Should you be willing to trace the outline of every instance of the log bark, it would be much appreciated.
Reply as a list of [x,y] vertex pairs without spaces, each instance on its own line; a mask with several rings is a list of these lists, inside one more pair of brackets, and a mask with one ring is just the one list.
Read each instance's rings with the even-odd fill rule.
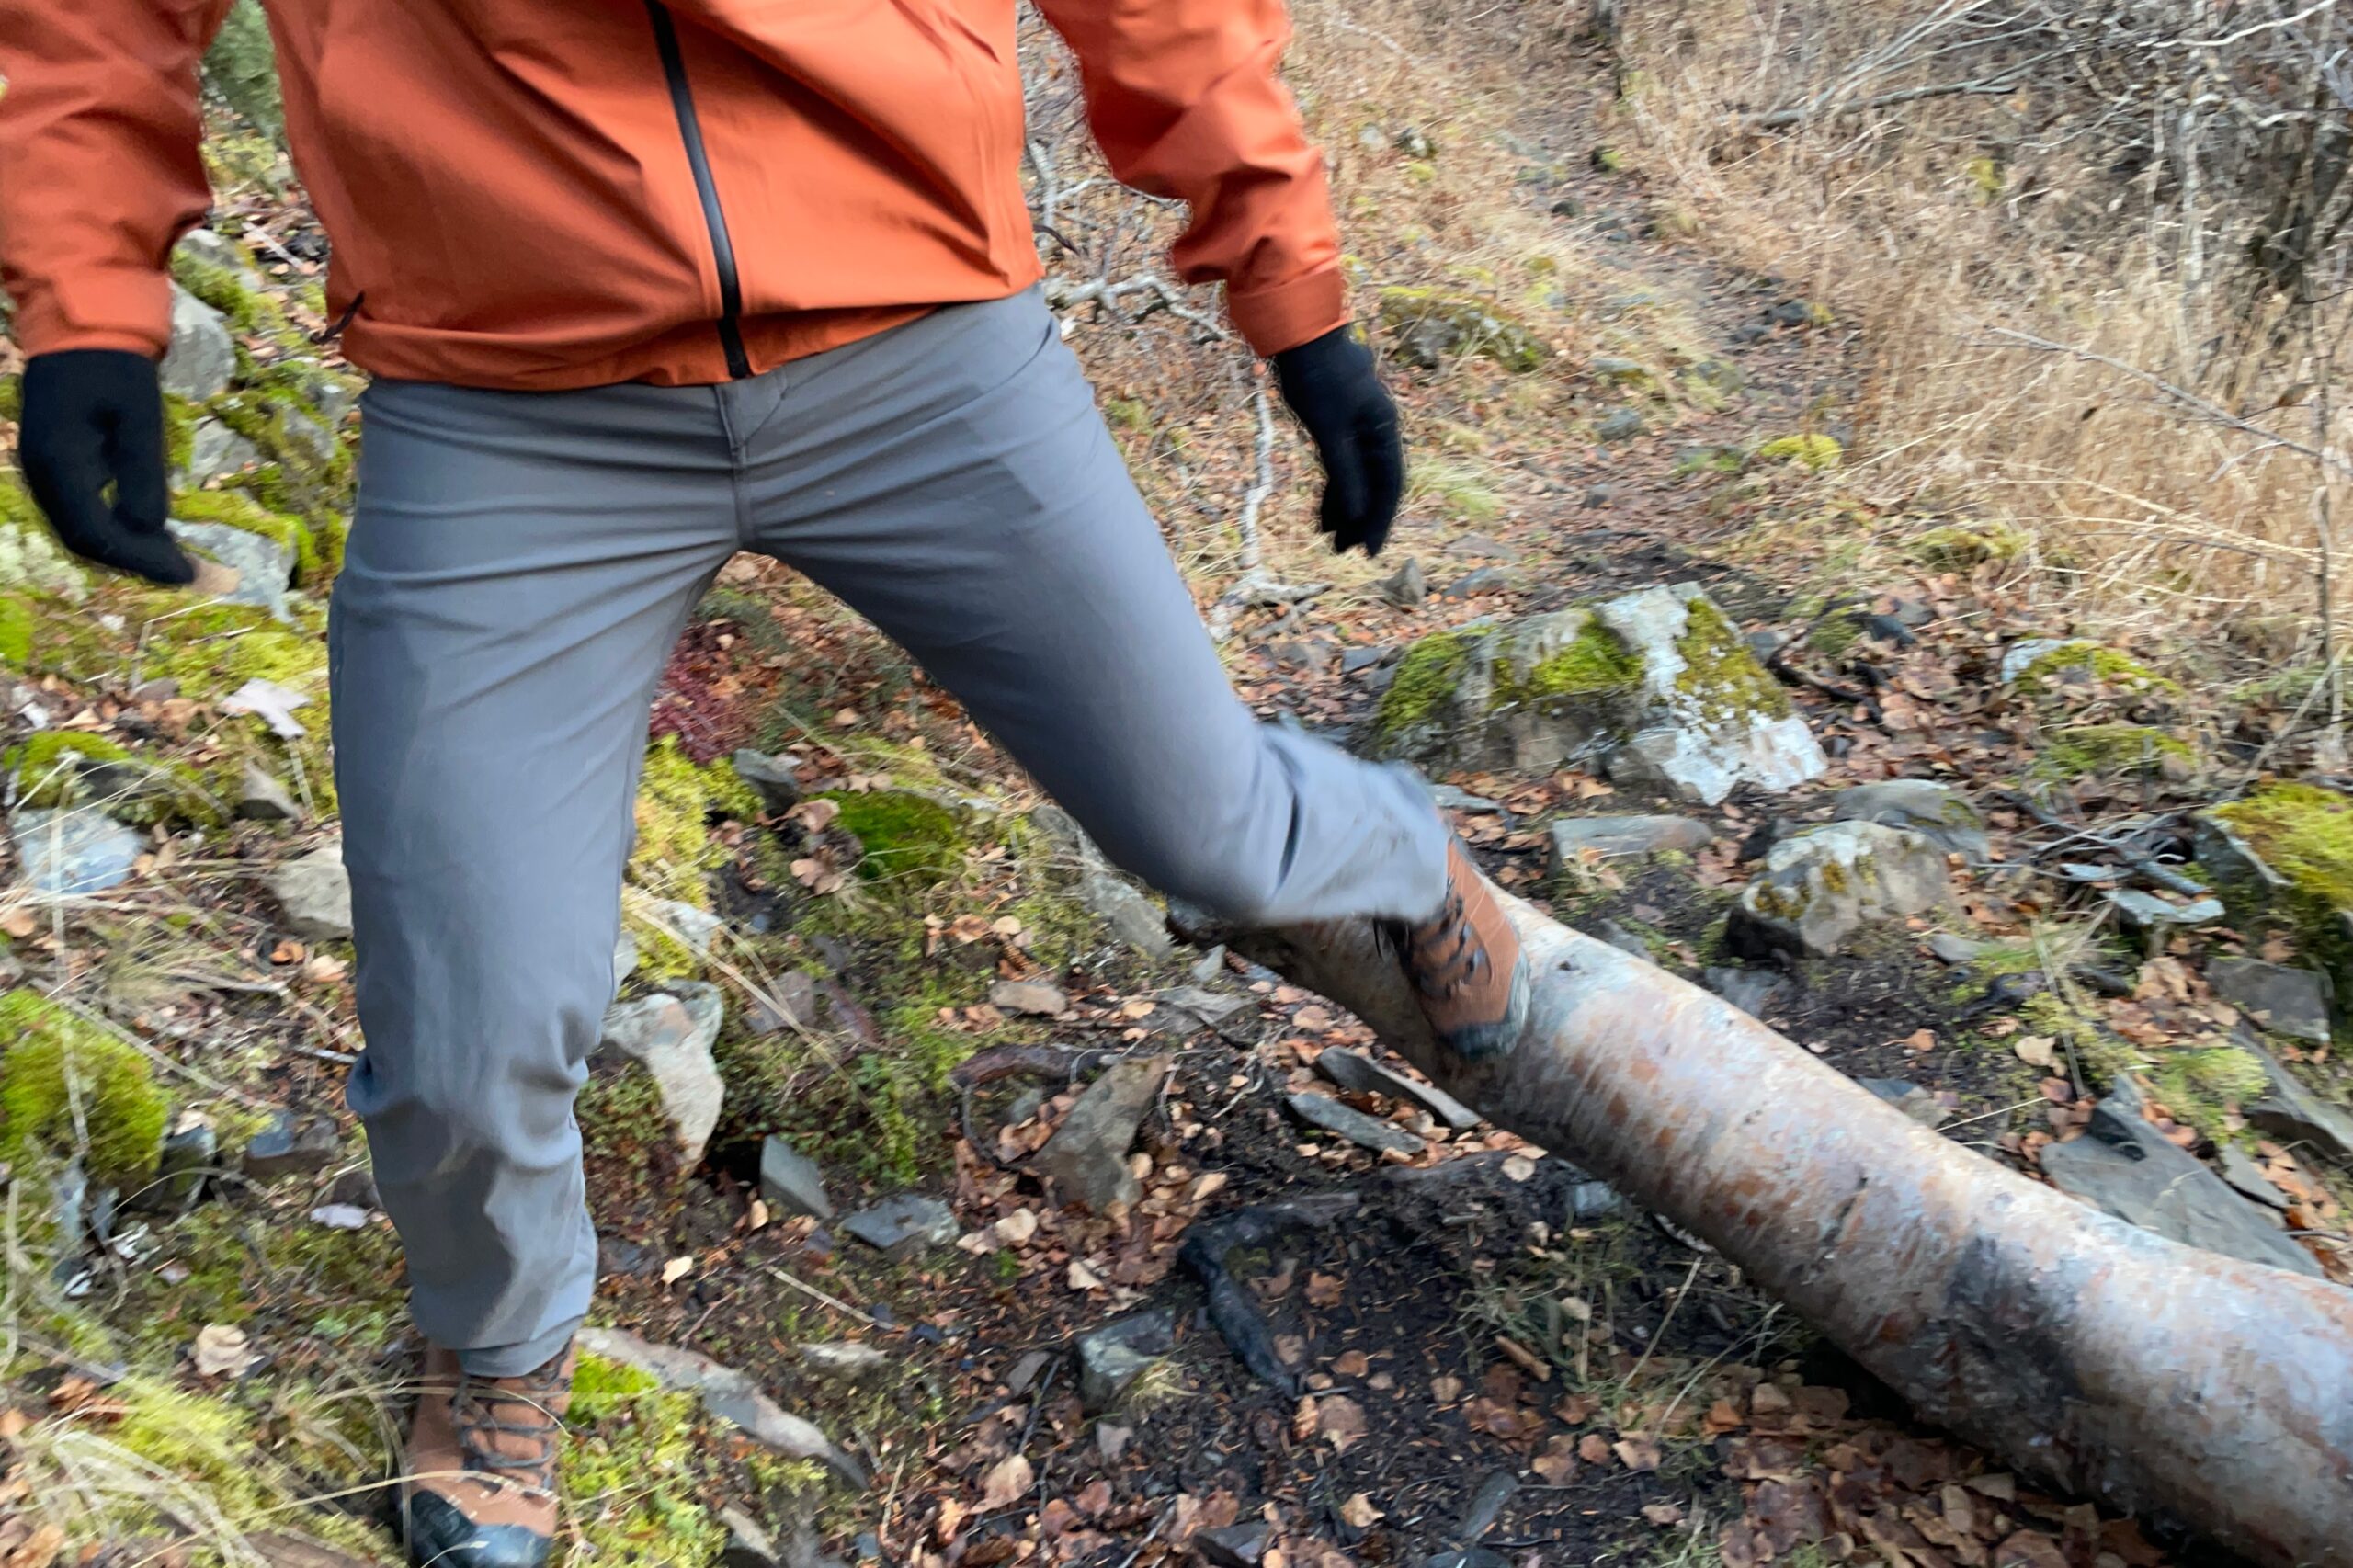
[[2353,1290],[2182,1246],[2112,1219],[1925,1129],[1745,1012],[1617,949],[1571,931],[1512,900],[1512,915],[1534,971],[1534,1006],[1521,1041],[1502,1058],[1468,1064],[1435,1046],[1392,950],[1369,925],[1213,937],[1352,1010],[1433,1080],[1504,1127],[1606,1176],[1629,1197],[1712,1244],[1932,1420],[2062,1492],[2101,1499],[2144,1518],[2173,1521],[2268,1568],[2353,1568]]

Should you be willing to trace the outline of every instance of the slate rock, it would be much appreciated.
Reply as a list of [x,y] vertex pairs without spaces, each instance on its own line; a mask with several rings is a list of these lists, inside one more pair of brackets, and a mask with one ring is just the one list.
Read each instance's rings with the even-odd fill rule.
[[1865,1078],[1857,1080],[1859,1084],[1903,1112],[1913,1120],[1932,1129],[1941,1126],[1950,1114],[1935,1094],[1922,1085],[1900,1078]]
[[1733,966],[1720,966],[1705,969],[1702,978],[1706,988],[1742,1011],[1758,1018],[1779,998],[1786,984],[1785,977],[1772,970]]
[[1141,1187],[1126,1158],[1143,1119],[1155,1103],[1170,1063],[1165,1057],[1149,1057],[1115,1062],[1084,1092],[1033,1163],[1059,1204],[1079,1203],[1099,1215],[1114,1203],[1133,1204],[1141,1198]]
[[1639,411],[1630,407],[1620,407],[1610,411],[1594,425],[1594,433],[1598,439],[1608,443],[1630,439],[1643,433],[1646,427],[1645,420]]
[[222,314],[174,282],[170,289],[169,344],[158,371],[162,389],[200,403],[227,390],[236,371],[235,346]]
[[760,797],[764,810],[771,815],[782,815],[797,804],[801,795],[798,772],[790,758],[765,754],[749,747],[736,750],[730,760],[736,776]]
[[1944,849],[1920,834],[1865,821],[1834,822],[1786,838],[1767,854],[1763,871],[1747,885],[1724,934],[1729,950],[1752,960],[1774,954],[1828,956],[1843,951],[1854,938],[1873,927],[1941,907],[1950,896]]
[[715,941],[725,926],[724,920],[709,911],[679,900],[651,899],[644,905],[646,923],[661,933],[673,938],[698,957],[709,958]]
[[1002,1013],[1052,1017],[1069,1010],[1070,999],[1060,987],[1040,981],[998,980],[992,986],[987,998]]
[[1196,1530],[1191,1541],[1200,1562],[1213,1568],[1260,1568],[1269,1539],[1270,1528],[1263,1518],[1253,1518],[1231,1525]]
[[1475,569],[1458,579],[1442,590],[1442,597],[1458,598],[1499,591],[1509,585],[1509,575],[1500,567],[1487,566]]
[[2330,983],[2321,972],[2304,968],[2272,964],[2248,959],[2217,958],[2207,963],[2206,978],[2216,994],[2249,1015],[2269,1032],[2324,1046],[2330,1041]]
[[210,480],[239,472],[261,460],[258,449],[249,440],[221,421],[208,416],[198,419],[191,427],[188,461],[184,472],[189,483],[199,486]]
[[1173,1314],[1164,1309],[1155,1309],[1118,1320],[1080,1335],[1074,1344],[1079,1370],[1081,1398],[1086,1412],[1098,1415],[1113,1407],[1145,1370],[1175,1348]]
[[2040,1156],[2044,1174],[2061,1189],[2121,1220],[2187,1244],[2318,1278],[2322,1271],[2308,1253],[2266,1222],[2262,1213],[2200,1162],[2165,1139],[2140,1115],[2138,1096],[2125,1085],[2097,1103],[2083,1137],[2045,1146]]
[[800,1031],[816,1028],[820,1018],[818,988],[813,977],[803,971],[790,971],[777,976],[761,995],[754,996],[745,1015],[745,1027],[756,1036],[764,1037],[790,1030]]
[[1983,816],[1956,788],[1928,780],[1894,779],[1858,785],[1840,791],[1833,800],[1832,820],[1870,822],[1919,833],[1946,849],[1982,862],[1988,857],[1989,846]]
[[2285,1142],[2307,1145],[2342,1164],[2353,1165],[2353,1112],[2342,1105],[2321,1098],[2268,1051],[2245,1039],[2236,1041],[2263,1065],[2268,1084],[2262,1095],[2241,1108],[2250,1125]]
[[1392,1123],[1358,1111],[1329,1096],[1309,1092],[1287,1095],[1285,1103],[1300,1120],[1370,1150],[1409,1156],[1424,1152],[1426,1141]]
[[1167,934],[1165,914],[1134,886],[1106,867],[1092,868],[1082,876],[1075,893],[1079,902],[1103,921],[1112,936],[1149,959],[1163,959],[1174,952],[1174,939]]
[[1164,1033],[1187,1034],[1206,1027],[1222,1037],[1248,1044],[1256,1017],[1256,1008],[1247,999],[1200,985],[1183,985],[1162,992],[1156,999],[1157,1008],[1148,1018],[1148,1026]]
[[347,939],[352,936],[351,888],[338,843],[330,843],[278,866],[267,880],[267,887],[280,906],[287,929],[296,936],[311,941]]
[[52,896],[87,895],[106,891],[128,881],[147,844],[145,835],[90,807],[28,808],[10,814],[8,824],[25,878],[37,892]]
[[333,1119],[323,1115],[299,1119],[280,1110],[247,1143],[240,1157],[240,1167],[246,1176],[257,1181],[268,1182],[289,1175],[316,1175],[332,1163],[340,1152],[339,1132]]
[[834,1341],[830,1342],[804,1342],[798,1346],[803,1364],[818,1373],[835,1378],[855,1379],[881,1369],[891,1364],[889,1353],[876,1346],[858,1341]]
[[959,1233],[955,1218],[948,1205],[939,1199],[917,1194],[903,1194],[849,1214],[839,1226],[858,1240],[889,1254],[905,1256],[950,1244]]
[[1509,816],[1508,811],[1499,802],[1472,793],[1449,784],[1429,785],[1429,793],[1433,801],[1442,809],[1474,814]]
[[182,1113],[163,1142],[155,1185],[150,1189],[163,1207],[185,1209],[200,1199],[210,1175],[219,1165],[219,1134],[210,1119],[192,1111]]
[[2289,1196],[2273,1183],[2256,1162],[2236,1145],[2222,1145],[2218,1164],[2219,1172],[2226,1183],[2244,1196],[2270,1208],[2285,1210],[2290,1204]]
[[667,1390],[699,1393],[707,1411],[739,1428],[754,1440],[788,1457],[819,1460],[851,1486],[863,1490],[869,1483],[868,1473],[858,1462],[835,1446],[814,1424],[783,1410],[747,1375],[692,1350],[653,1343],[622,1330],[589,1324],[579,1330],[577,1342],[582,1351],[644,1371]]
[[1395,649],[1385,647],[1349,646],[1342,651],[1340,658],[1341,670],[1344,675],[1353,675],[1362,670],[1382,665],[1393,657]]
[[726,1087],[710,1051],[724,1020],[723,998],[716,986],[695,982],[674,982],[664,991],[612,1006],[604,1016],[600,1043],[641,1062],[654,1080],[675,1132],[683,1168],[691,1170],[699,1164],[722,1110]]
[[191,230],[180,238],[175,248],[212,267],[228,269],[236,275],[237,280],[250,289],[266,287],[266,279],[246,247],[236,240],[206,226]]
[[1329,1046],[1316,1058],[1315,1066],[1324,1076],[1350,1092],[1381,1094],[1391,1098],[1421,1106],[1438,1120],[1456,1131],[1469,1130],[1483,1120],[1480,1114],[1438,1088],[1388,1068],[1369,1056],[1346,1048]]
[[2177,928],[2192,928],[2220,923],[2226,914],[2221,900],[2207,896],[2179,903],[2138,888],[2117,888],[2105,891],[2104,901],[2115,909],[2124,925],[2160,939]]
[[1419,604],[1427,597],[1428,590],[1426,574],[1417,557],[1407,557],[1394,572],[1377,585],[1376,591],[1383,600],[1402,608],[1411,608]]
[[1569,1190],[1566,1207],[1570,1223],[1586,1223],[1620,1213],[1628,1208],[1626,1200],[1610,1184],[1598,1180],[1586,1180],[1573,1184]]
[[835,1211],[824,1185],[822,1170],[815,1162],[800,1153],[781,1136],[770,1135],[762,1142],[759,1171],[760,1187],[764,1200],[780,1215],[809,1215],[820,1220],[830,1220]]
[[1927,944],[1932,955],[1949,965],[1965,965],[1984,956],[1994,945],[1963,937],[1954,933],[1939,931],[1930,934]]
[[296,561],[293,551],[277,540],[225,524],[172,519],[166,525],[175,538],[199,554],[207,556],[239,574],[236,585],[217,597],[223,601],[261,609],[282,621],[290,619],[288,597]]
[[239,800],[234,814],[241,820],[287,822],[300,821],[301,810],[284,783],[257,764],[248,760],[242,770]]
[[718,1568],[779,1568],[780,1561],[774,1540],[763,1526],[740,1508],[730,1506],[722,1508],[717,1517],[728,1531],[729,1538],[718,1559]]
[[1648,855],[1667,851],[1695,851],[1711,843],[1715,835],[1710,825],[1687,816],[1625,814],[1562,817],[1550,824],[1551,869],[1555,873],[1577,862],[1583,850],[1590,849],[1605,857]]

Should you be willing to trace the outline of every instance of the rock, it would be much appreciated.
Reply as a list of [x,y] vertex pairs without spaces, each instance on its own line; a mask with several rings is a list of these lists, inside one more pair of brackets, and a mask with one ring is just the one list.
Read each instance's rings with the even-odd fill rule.
[[1929,935],[1927,945],[1931,954],[1941,961],[1950,965],[1965,965],[1982,957],[1993,948],[1992,944],[1965,937],[1954,933],[1938,931]]
[[1149,959],[1165,959],[1174,951],[1175,944],[1160,909],[1111,868],[1082,829],[1059,807],[1040,806],[1030,812],[1028,820],[1078,869],[1073,893],[1075,899],[1104,923],[1113,936]]
[[1392,1123],[1358,1112],[1329,1096],[1313,1093],[1296,1093],[1286,1096],[1286,1104],[1300,1119],[1364,1148],[1381,1153],[1392,1153],[1409,1157],[1424,1152],[1426,1142]]
[[1766,319],[1770,324],[1779,326],[1804,326],[1814,324],[1828,313],[1824,309],[1802,299],[1792,299],[1779,303],[1768,312]]
[[1442,597],[1461,598],[1500,591],[1509,585],[1509,575],[1500,567],[1488,566],[1475,569],[1461,577],[1442,590]]
[[239,801],[234,814],[241,820],[290,822],[301,821],[301,810],[285,785],[257,764],[248,761],[242,771]]
[[1938,909],[1949,898],[1944,851],[1921,834],[1866,822],[1836,822],[1793,835],[1773,846],[1761,871],[1744,892],[1724,936],[1728,949],[1752,960],[1776,953],[1826,956],[1842,951],[1854,937],[1874,924]]
[[151,1190],[163,1207],[184,1210],[200,1199],[210,1176],[218,1165],[219,1142],[217,1131],[209,1118],[193,1110],[181,1112],[163,1142],[155,1183]]
[[1476,1126],[1483,1119],[1479,1113],[1437,1087],[1392,1070],[1368,1056],[1342,1047],[1328,1047],[1316,1058],[1315,1066],[1326,1078],[1350,1092],[1381,1094],[1395,1100],[1418,1105],[1453,1130],[1461,1131]]
[[163,390],[200,403],[227,390],[236,372],[235,347],[223,315],[174,282],[170,289],[169,344],[158,371]]
[[1642,937],[1613,920],[1604,919],[1593,924],[1587,934],[1648,963],[1654,960],[1650,945]]
[[1706,988],[1750,1016],[1762,1018],[1766,1009],[1777,1000],[1786,984],[1783,975],[1769,970],[1725,966],[1707,968],[1702,976]]
[[1594,426],[1594,436],[1605,442],[1622,441],[1642,435],[1647,427],[1643,416],[1639,411],[1631,407],[1620,407],[1608,412]]
[[643,907],[645,923],[681,944],[696,956],[708,959],[717,937],[725,927],[724,920],[709,911],[676,899],[649,899]]
[[841,1221],[840,1228],[857,1239],[883,1252],[904,1256],[950,1244],[959,1231],[949,1206],[937,1199],[916,1194],[903,1194],[850,1214]]
[[205,417],[198,419],[191,427],[188,460],[184,472],[188,483],[199,487],[212,479],[237,472],[261,460],[259,451],[252,442],[216,418]]
[[1070,1010],[1070,999],[1061,988],[1047,983],[1033,981],[999,980],[991,986],[989,1003],[1004,1013],[1052,1017]]
[[1263,1518],[1253,1518],[1229,1526],[1198,1529],[1191,1540],[1196,1554],[1202,1562],[1215,1568],[1261,1568],[1271,1528]]
[[815,979],[804,971],[790,971],[779,975],[765,988],[765,994],[755,996],[745,1015],[745,1027],[756,1036],[765,1037],[789,1030],[802,1031],[815,1028],[819,1021],[819,997]]
[[238,574],[236,585],[217,597],[223,601],[262,609],[282,621],[290,619],[288,595],[297,560],[291,549],[278,540],[226,524],[173,519],[166,526],[180,542]]
[[1621,1212],[1629,1207],[1622,1196],[1608,1183],[1600,1180],[1586,1180],[1574,1184],[1569,1190],[1567,1208],[1568,1222],[1574,1224],[1586,1223]]
[[341,1204],[327,1204],[312,1209],[308,1218],[324,1228],[341,1231],[357,1231],[364,1228],[368,1221],[368,1210],[354,1205]]
[[856,1341],[806,1342],[798,1346],[804,1365],[822,1374],[837,1378],[857,1379],[891,1364],[890,1354],[876,1346]]
[[1990,851],[1983,816],[1955,788],[1935,782],[1916,779],[1895,779],[1859,785],[1840,791],[1833,800],[1832,820],[1870,822],[1919,833],[1950,852],[1962,854],[1973,862],[1984,862]]
[[1170,1063],[1165,1057],[1150,1057],[1115,1062],[1081,1095],[1057,1131],[1035,1158],[1034,1165],[1059,1204],[1077,1203],[1100,1215],[1115,1203],[1133,1205],[1141,1196],[1141,1187],[1126,1158],[1142,1121],[1156,1101]]
[[2290,1204],[2289,1197],[2272,1182],[2255,1161],[2235,1145],[2223,1145],[2218,1161],[2220,1173],[2226,1183],[2243,1195],[2268,1207],[2284,1210]]
[[129,879],[148,842],[142,834],[89,807],[27,808],[10,814],[7,824],[24,875],[35,892],[51,896],[88,895],[114,888]]
[[2136,888],[2109,889],[2102,896],[2116,910],[2125,925],[2161,939],[2175,928],[2190,928],[2218,923],[2224,918],[2225,909],[2221,901],[2210,897],[2177,903]]
[[1713,805],[1742,782],[1785,790],[1821,775],[1827,761],[1781,687],[1741,646],[1736,630],[1696,585],[1650,588],[1563,610],[1497,623],[1483,623],[1427,636],[1406,652],[1370,727],[1370,747],[1379,755],[1407,757],[1434,772],[1539,772],[1598,757],[1622,780],[1666,789],[1686,799]]
[[1859,1084],[1902,1111],[1912,1119],[1930,1129],[1940,1127],[1950,1114],[1934,1093],[1907,1080],[1890,1078],[1866,1078],[1858,1080]]
[[1429,793],[1434,802],[1442,809],[1475,814],[1508,816],[1506,809],[1498,801],[1473,794],[1450,784],[1438,784],[1429,786]]
[[1087,1413],[1098,1415],[1113,1407],[1145,1370],[1174,1349],[1174,1319],[1166,1310],[1155,1310],[1132,1314],[1079,1335],[1074,1345],[1079,1369],[1081,1399]]
[[1353,675],[1369,668],[1379,666],[1391,659],[1395,651],[1386,647],[1350,646],[1343,650],[1339,658],[1343,675]]
[[2262,1064],[2268,1083],[2261,1096],[2242,1106],[2242,1111],[2250,1125],[2286,1142],[2304,1144],[2343,1164],[2353,1165],[2353,1110],[2319,1097],[2268,1051],[2244,1040],[2239,1044]]
[[1407,557],[1393,574],[1378,584],[1376,589],[1381,597],[1392,604],[1405,608],[1416,607],[1427,595],[1428,589],[1423,567],[1417,557]]
[[1481,355],[1505,369],[1517,373],[1534,372],[1549,356],[1549,347],[1525,324],[1476,294],[1412,287],[1391,287],[1378,290],[1377,304],[1390,356],[1399,363],[1419,369],[1436,369],[1455,353]]
[[329,843],[277,868],[267,880],[267,887],[283,912],[286,928],[296,936],[311,941],[348,939],[352,935],[351,888],[338,843]]
[[617,994],[620,986],[634,972],[640,961],[640,949],[634,938],[624,927],[617,936],[612,962],[614,986]]
[[2127,1083],[2100,1101],[2083,1137],[2045,1146],[2040,1155],[2044,1174],[2062,1190],[2122,1220],[2186,1244],[2318,1278],[2322,1271],[2308,1253],[2268,1223],[2256,1210],[2193,1156],[2170,1142],[2141,1117],[2138,1097]]
[[266,278],[243,244],[212,229],[199,226],[182,236],[175,248],[214,268],[225,268],[235,274],[237,281],[250,289],[266,287]]
[[1608,815],[1562,817],[1550,824],[1551,869],[1554,875],[1579,861],[1583,851],[1589,849],[1605,857],[1649,855],[1665,851],[1695,851],[1713,841],[1711,827],[1692,818],[1669,815]]
[[719,1511],[718,1519],[728,1530],[729,1539],[719,1558],[717,1568],[779,1568],[779,1559],[773,1540],[759,1523],[740,1508],[729,1505]]
[[710,1052],[724,1018],[723,999],[716,985],[676,981],[667,990],[612,1006],[604,1016],[601,1043],[640,1062],[654,1080],[676,1136],[682,1168],[690,1170],[699,1165],[722,1109],[726,1087]]
[[2331,1041],[2329,984],[2325,975],[2312,970],[2244,959],[2218,958],[2208,962],[2205,976],[2217,995],[2251,1016],[2268,1031],[2311,1043],[2324,1045]]
[[1456,537],[1443,547],[1443,554],[1454,558],[1507,562],[1518,560],[1521,553],[1518,548],[1492,536],[1481,533],[1469,533]]
[[822,1461],[852,1487],[863,1490],[870,1482],[864,1468],[829,1441],[814,1424],[783,1410],[745,1374],[691,1350],[651,1343],[623,1330],[590,1325],[580,1329],[577,1341],[582,1351],[644,1371],[667,1390],[697,1392],[710,1414],[737,1426],[756,1442],[789,1457]]
[[290,1175],[313,1176],[325,1169],[340,1153],[339,1131],[331,1117],[314,1116],[299,1119],[281,1110],[245,1146],[240,1159],[240,1169],[253,1180],[267,1182]]
[[1596,356],[1587,362],[1590,373],[1598,380],[1634,387],[1646,388],[1654,381],[1651,372],[1637,360],[1615,356]]
[[1229,993],[1195,984],[1171,988],[1159,994],[1156,1011],[1147,1018],[1147,1026],[1161,1033],[1189,1034],[1204,1027],[1239,1043],[1255,1043],[1252,1038],[1256,1011],[1248,1000]]
[[751,748],[737,749],[730,760],[738,778],[760,797],[764,810],[770,815],[783,815],[801,800],[800,779],[791,758],[766,754]]
[[835,1211],[824,1187],[821,1168],[780,1136],[769,1135],[762,1142],[759,1173],[760,1188],[764,1200],[781,1216],[809,1215],[820,1220],[830,1220]]

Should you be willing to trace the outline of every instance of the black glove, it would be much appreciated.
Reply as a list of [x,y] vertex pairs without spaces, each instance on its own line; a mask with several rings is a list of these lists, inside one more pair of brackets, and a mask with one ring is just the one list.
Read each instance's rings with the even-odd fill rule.
[[88,561],[166,585],[188,585],[195,575],[194,564],[165,528],[168,506],[164,415],[157,364],[141,354],[111,349],[74,349],[35,355],[24,369],[18,459],[32,494],[67,550]]
[[1317,447],[1327,480],[1321,506],[1319,529],[1331,537],[1335,553],[1361,546],[1368,557],[1377,556],[1386,541],[1404,491],[1404,460],[1396,408],[1378,378],[1371,351],[1344,326],[1305,344],[1278,352],[1272,358],[1282,397]]

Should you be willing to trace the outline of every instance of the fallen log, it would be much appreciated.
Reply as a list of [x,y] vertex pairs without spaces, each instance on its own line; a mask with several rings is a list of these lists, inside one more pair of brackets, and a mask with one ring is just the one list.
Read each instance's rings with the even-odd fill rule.
[[2184,1527],[2268,1568],[2353,1568],[2353,1290],[2177,1244],[2109,1217],[1925,1129],[1745,1013],[1608,944],[1574,933],[1514,899],[1511,911],[1536,977],[1532,1009],[1520,1042],[1503,1057],[1469,1064],[1435,1046],[1390,948],[1369,924],[1258,934],[1187,926],[1346,1006],[1441,1086],[1512,1131],[1591,1168],[1635,1200],[1707,1241],[1905,1398],[1915,1411],[2059,1490]]

